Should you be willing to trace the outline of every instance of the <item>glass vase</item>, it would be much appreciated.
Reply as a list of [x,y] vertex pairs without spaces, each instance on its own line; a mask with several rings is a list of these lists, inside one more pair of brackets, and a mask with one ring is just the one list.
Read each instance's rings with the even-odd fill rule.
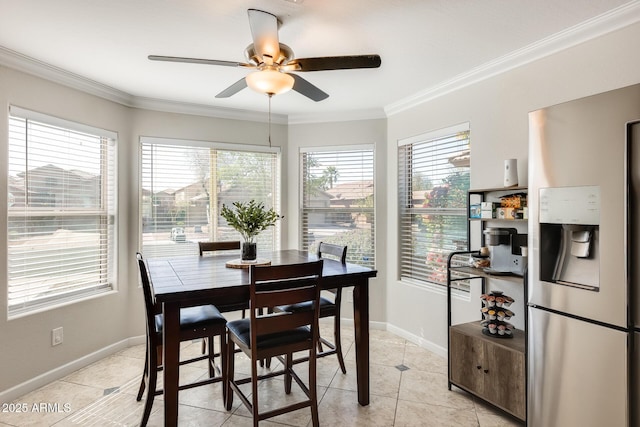
[[256,260],[257,256],[257,244],[254,242],[243,242],[241,250],[241,260],[245,262],[251,262]]

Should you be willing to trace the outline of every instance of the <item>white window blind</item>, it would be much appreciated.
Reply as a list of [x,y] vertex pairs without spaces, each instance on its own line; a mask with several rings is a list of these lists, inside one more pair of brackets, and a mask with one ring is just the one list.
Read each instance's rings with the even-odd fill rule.
[[443,285],[446,284],[446,263],[449,252],[467,249],[467,194],[469,187],[469,154],[470,150],[468,124],[399,142],[398,152],[399,170],[399,213],[400,279],[406,278]]
[[10,317],[75,300],[114,289],[115,251],[116,179],[115,157],[116,141],[114,133],[28,111],[11,106],[9,119],[8,234],[8,310]]
[[315,254],[319,241],[337,244],[347,245],[347,262],[354,263],[370,267],[375,267],[374,155],[373,148],[368,147],[309,149],[301,152],[302,194],[301,225],[302,247]]
[[[198,241],[215,241],[242,240],[240,234],[229,226],[220,214],[223,204],[228,206],[237,201],[246,202],[252,199],[264,203],[266,208],[274,207],[279,213],[280,197],[279,178],[280,156],[278,151],[260,147],[155,138],[141,138],[141,188],[142,252],[147,257],[165,257],[198,253]],[[257,236],[258,254],[280,249],[280,221]]]

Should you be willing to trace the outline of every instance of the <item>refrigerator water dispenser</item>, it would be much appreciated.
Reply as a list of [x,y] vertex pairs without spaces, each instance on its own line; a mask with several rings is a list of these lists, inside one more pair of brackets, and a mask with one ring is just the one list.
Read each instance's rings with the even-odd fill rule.
[[574,286],[595,291],[599,290],[600,265],[599,254],[599,206],[600,198],[599,187],[593,186],[577,187],[547,188],[540,188],[540,279],[549,282],[563,285]]

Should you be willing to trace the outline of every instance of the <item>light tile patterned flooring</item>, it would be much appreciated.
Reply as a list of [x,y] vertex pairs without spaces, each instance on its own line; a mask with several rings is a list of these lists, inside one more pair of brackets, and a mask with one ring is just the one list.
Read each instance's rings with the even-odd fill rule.
[[[385,331],[372,330],[370,338],[370,358],[371,396],[369,405],[363,408],[357,404],[353,334],[352,327],[343,327],[343,337],[347,374],[342,375],[335,356],[318,359],[318,375],[319,416],[321,426],[453,426],[458,427],[521,426],[518,422],[460,390],[448,391],[446,360],[395,335]],[[0,426],[98,426],[136,426],[140,422],[144,399],[140,403],[135,400],[144,363],[144,345],[128,348],[17,399],[9,412],[0,412]],[[219,383],[180,391],[179,426],[221,426],[228,427],[252,425],[249,413],[236,396],[232,411],[225,411],[222,401],[221,387]],[[302,393],[295,383],[291,395],[284,395],[281,376],[261,382],[259,389],[262,408],[280,405],[285,397],[287,402],[300,397]],[[261,422],[261,426],[311,426],[310,410],[306,408]],[[207,375],[206,362],[201,365],[189,365],[181,367],[180,374],[182,384]],[[163,398],[159,395],[155,400],[148,426],[163,426]],[[249,360],[236,353],[236,376],[250,372]],[[200,352],[201,344],[197,342],[183,343],[182,354],[187,355]],[[298,364],[296,370],[306,382],[307,364]],[[322,334],[332,336],[331,324],[322,324]],[[17,408],[24,408],[27,412],[15,412]]]

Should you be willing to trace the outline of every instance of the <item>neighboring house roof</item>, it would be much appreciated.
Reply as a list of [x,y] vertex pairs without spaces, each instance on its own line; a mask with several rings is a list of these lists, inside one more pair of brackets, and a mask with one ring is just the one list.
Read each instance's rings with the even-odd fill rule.
[[343,200],[358,200],[366,198],[373,195],[373,180],[364,180],[362,181],[356,181],[337,184],[332,188],[325,190],[326,193],[332,196],[332,201]]
[[326,191],[322,190],[316,190],[318,191],[313,191],[311,195],[310,194],[310,199],[315,200],[319,200],[324,199],[322,200],[328,199],[332,199],[336,196],[330,194]]
[[[204,192],[204,190],[203,183],[200,181],[196,181],[172,192],[177,193],[182,193],[180,192],[189,193],[197,193]],[[208,184],[208,179],[207,182]]]
[[[59,167],[52,164],[48,164],[43,166],[38,167],[28,170],[29,174],[36,175],[34,174],[40,175],[61,176],[65,174],[73,176],[81,180],[91,180],[95,179],[99,175],[92,174],[84,171],[76,170],[67,170]],[[16,174],[18,178],[24,179],[26,173],[23,171]]]

